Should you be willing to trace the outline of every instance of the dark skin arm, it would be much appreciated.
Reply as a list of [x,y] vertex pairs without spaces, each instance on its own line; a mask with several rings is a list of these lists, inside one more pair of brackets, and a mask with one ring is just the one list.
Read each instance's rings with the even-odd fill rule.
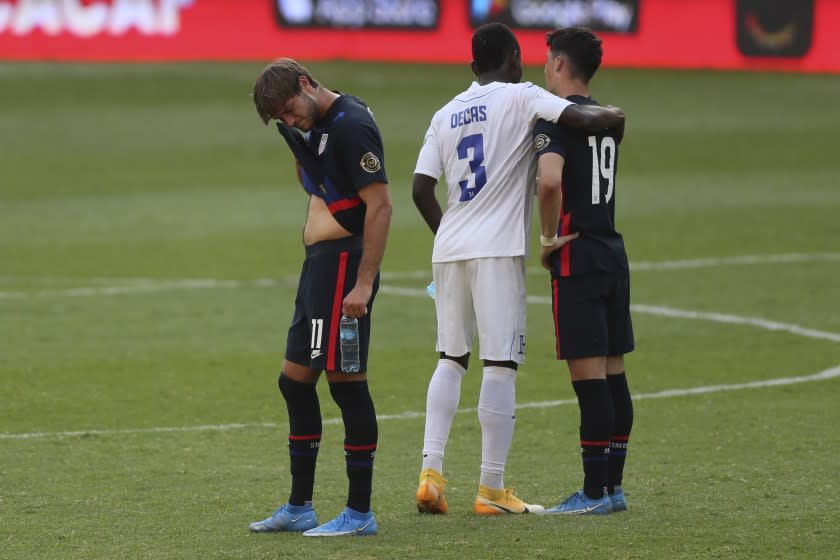
[[414,174],[412,186],[412,194],[415,205],[433,233],[436,234],[442,218],[443,212],[435,196],[434,190],[438,180],[426,175],[418,173]]
[[625,122],[625,116],[623,111],[617,107],[609,106],[602,107],[589,105],[584,105],[574,104],[566,108],[562,113],[557,122],[558,124],[593,132],[609,128],[616,130],[619,142],[623,137]]

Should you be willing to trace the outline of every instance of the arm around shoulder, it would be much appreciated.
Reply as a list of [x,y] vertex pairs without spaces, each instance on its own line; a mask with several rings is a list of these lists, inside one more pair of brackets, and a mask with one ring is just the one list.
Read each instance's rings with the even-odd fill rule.
[[589,105],[574,104],[567,107],[560,116],[557,122],[559,124],[589,131],[597,131],[609,128],[613,128],[618,130],[623,134],[625,118],[624,112],[619,108],[610,106],[604,107]]

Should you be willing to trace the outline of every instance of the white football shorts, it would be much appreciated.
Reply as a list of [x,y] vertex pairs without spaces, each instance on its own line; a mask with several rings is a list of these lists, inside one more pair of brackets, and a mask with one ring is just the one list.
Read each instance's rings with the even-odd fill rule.
[[524,256],[481,258],[433,264],[433,275],[436,287],[437,341],[437,350],[453,357],[460,357],[471,351],[476,328],[480,344],[480,358],[484,360],[524,362],[525,350],[526,304],[525,269]]

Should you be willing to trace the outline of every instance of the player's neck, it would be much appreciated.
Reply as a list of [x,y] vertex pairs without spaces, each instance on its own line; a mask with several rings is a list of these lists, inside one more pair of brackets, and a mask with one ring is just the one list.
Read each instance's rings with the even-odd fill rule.
[[490,73],[478,74],[476,78],[479,85],[482,86],[490,84],[494,82],[509,83],[515,83],[508,76],[503,73],[497,73],[491,72]]
[[316,98],[319,110],[319,119],[324,117],[327,113],[332,105],[340,96],[339,94],[323,87],[319,87],[316,91]]
[[560,96],[566,98],[570,96],[577,96],[590,97],[588,85],[579,81],[572,81],[560,88]]

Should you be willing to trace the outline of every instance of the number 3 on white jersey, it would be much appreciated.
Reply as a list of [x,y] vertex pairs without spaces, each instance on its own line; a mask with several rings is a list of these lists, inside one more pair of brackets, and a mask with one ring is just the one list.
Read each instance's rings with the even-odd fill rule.
[[484,157],[484,153],[483,134],[478,133],[466,136],[460,141],[457,147],[458,160],[469,158],[469,165],[471,174],[474,175],[474,186],[470,188],[468,178],[458,182],[461,189],[461,195],[458,201],[468,201],[474,198],[487,182],[486,175],[486,168],[482,165]]
[[616,150],[614,139],[611,137],[604,137],[601,142],[600,151],[600,159],[597,138],[594,136],[588,136],[588,141],[589,145],[592,150],[592,204],[596,205],[600,203],[600,182],[601,177],[607,180],[607,190],[605,198],[605,202],[609,202],[613,194]]

